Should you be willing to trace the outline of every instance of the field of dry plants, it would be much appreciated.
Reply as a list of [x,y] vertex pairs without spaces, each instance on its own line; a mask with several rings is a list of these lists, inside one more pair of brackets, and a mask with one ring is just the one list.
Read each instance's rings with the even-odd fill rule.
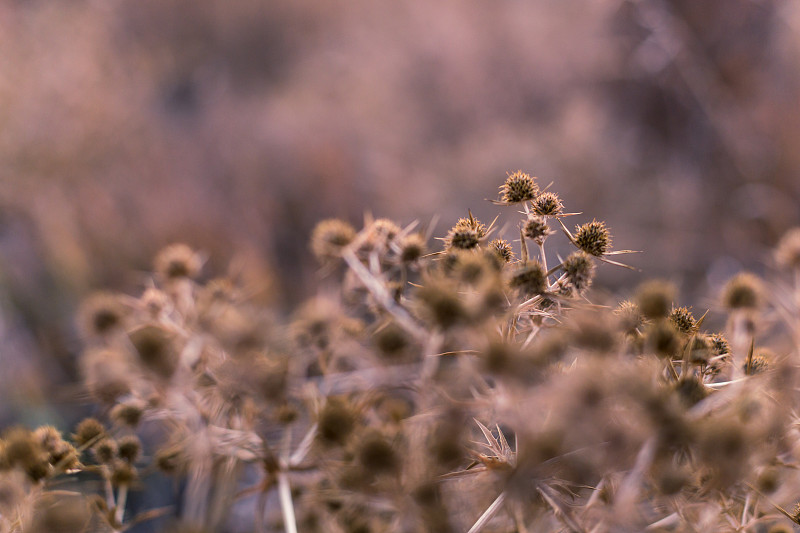
[[800,530],[798,393],[800,356],[800,229],[800,107],[800,3],[790,0],[392,0],[0,0],[0,532],[260,533],[441,532],[772,532]]
[[[51,426],[6,428],[0,441],[0,532],[126,531],[153,520],[166,532],[223,532],[231,521],[252,532],[448,532],[789,531],[800,522],[800,394],[800,228],[787,233],[774,251],[768,280],[743,271],[728,281],[710,309],[683,306],[670,282],[654,280],[641,284],[627,301],[616,302],[593,289],[596,269],[635,269],[636,255],[612,246],[612,230],[603,222],[565,207],[555,190],[520,170],[502,180],[495,208],[513,213],[516,223],[501,228],[468,212],[435,241],[423,227],[367,217],[360,230],[337,218],[318,222],[309,244],[325,275],[319,294],[297,308],[287,322],[252,296],[261,290],[232,270],[223,278],[204,271],[204,256],[184,244],[171,244],[156,255],[145,291],[133,295],[99,292],[84,300],[77,321],[85,346],[79,362],[86,390],[96,404],[96,416],[82,420],[69,434]],[[162,502],[134,498],[165,476],[171,489]],[[711,313],[728,317],[723,331],[708,331],[704,322]],[[565,257],[547,251],[560,239],[572,249]]]

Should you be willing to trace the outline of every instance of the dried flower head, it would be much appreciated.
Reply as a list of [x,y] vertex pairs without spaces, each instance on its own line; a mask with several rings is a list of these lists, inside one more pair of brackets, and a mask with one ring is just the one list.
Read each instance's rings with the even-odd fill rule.
[[512,288],[518,289],[526,296],[530,297],[545,293],[547,288],[546,272],[540,262],[536,260],[531,260],[519,268],[512,274],[509,283]]
[[134,435],[128,435],[118,440],[118,456],[129,463],[134,463],[137,459],[141,451],[141,443],[138,437]]
[[532,240],[538,244],[542,244],[548,236],[553,233],[544,219],[540,216],[533,215],[529,216],[523,227],[523,235]]
[[105,429],[101,422],[94,418],[86,418],[79,423],[72,437],[73,441],[79,446],[83,446],[93,441],[99,437],[105,434]]
[[569,255],[564,261],[562,267],[568,282],[573,287],[580,293],[587,289],[591,284],[593,280],[595,271],[595,267],[592,257],[581,251],[576,251]]
[[532,200],[538,195],[539,188],[535,181],[535,178],[524,172],[517,170],[509,175],[500,189],[502,202],[512,204],[524,202]]
[[637,290],[636,297],[636,302],[643,315],[648,318],[653,319],[666,317],[669,315],[676,292],[674,285],[665,281],[655,280],[643,283]]
[[105,292],[99,292],[90,296],[82,303],[78,312],[78,326],[80,331],[85,338],[101,337],[114,331],[118,331],[124,326],[127,310],[118,295]]
[[618,318],[621,327],[623,331],[629,334],[633,334],[644,325],[644,318],[637,304],[629,300],[621,301],[614,313]]
[[493,240],[489,242],[488,246],[491,251],[496,254],[498,258],[500,258],[503,263],[509,263],[513,258],[513,251],[512,247],[509,242],[503,239],[497,239]]
[[359,439],[357,455],[360,465],[369,472],[376,474],[395,471],[399,465],[399,457],[391,445],[381,434],[376,431],[370,431]]
[[112,420],[119,424],[126,425],[132,427],[136,427],[139,423],[144,413],[144,405],[142,402],[131,401],[119,404],[114,406],[111,411],[110,416]]
[[679,333],[671,321],[659,320],[650,325],[645,333],[647,347],[660,357],[669,358],[675,355],[680,345]]
[[426,243],[424,237],[418,233],[412,233],[403,238],[399,245],[400,251],[399,255],[402,262],[409,263],[417,260],[426,253]]
[[117,398],[126,394],[131,391],[131,370],[126,362],[125,357],[121,352],[111,349],[90,349],[81,356],[80,365],[86,386],[93,398],[103,403],[109,404],[114,402]]
[[23,470],[31,480],[37,481],[46,476],[49,471],[48,454],[30,430],[24,428],[16,427],[6,431],[3,437],[3,456],[0,464],[4,464],[10,467],[16,466]]
[[379,329],[375,334],[373,338],[376,346],[381,354],[387,357],[395,357],[403,353],[410,343],[410,339],[407,333],[395,323],[390,323]]
[[118,448],[116,441],[110,438],[103,438],[95,444],[92,448],[95,457],[99,463],[106,464],[110,464],[116,457]]
[[335,397],[329,398],[320,412],[318,419],[318,436],[325,444],[334,444],[343,445],[351,435],[355,427],[357,417],[354,408],[345,401]]
[[449,232],[445,240],[446,249],[469,250],[477,247],[486,235],[486,226],[470,214],[468,218],[461,218]]
[[576,231],[574,235],[574,242],[579,248],[590,255],[601,256],[609,250],[611,243],[611,235],[605,223],[601,221],[593,221],[576,227]]
[[717,333],[713,334],[709,337],[711,344],[712,353],[717,356],[729,354],[731,353],[730,346],[726,338],[721,334]]
[[563,210],[563,205],[557,194],[550,192],[543,192],[534,199],[532,203],[534,213],[543,216],[556,216],[562,214]]
[[328,260],[336,258],[340,255],[343,248],[351,243],[356,235],[355,229],[348,223],[339,219],[327,219],[318,223],[312,232],[311,241],[311,247],[312,251],[317,258],[321,260]]
[[753,354],[751,361],[748,363],[747,361],[743,364],[742,369],[746,375],[756,375],[764,372],[768,370],[771,362],[775,357],[774,353],[770,350],[763,347]]
[[670,320],[677,330],[688,335],[693,334],[696,330],[697,326],[697,322],[690,310],[685,307],[679,307],[673,309],[670,314]]
[[131,332],[129,336],[131,343],[135,349],[140,361],[144,367],[156,375],[165,379],[170,378],[177,368],[179,358],[179,354],[174,345],[175,341],[173,334],[160,326],[149,324],[140,327]]
[[442,328],[447,329],[465,320],[468,314],[455,287],[444,280],[431,280],[415,292],[416,299],[420,304],[422,313],[435,324]]
[[779,242],[776,249],[775,254],[776,261],[779,266],[789,269],[800,269],[800,227],[793,228],[786,232]]
[[194,279],[198,276],[202,267],[202,261],[200,257],[192,248],[185,244],[181,243],[176,243],[163,248],[156,256],[154,263],[154,268],[155,272],[165,279],[170,280],[183,278]]
[[137,480],[138,476],[137,469],[132,464],[125,460],[119,459],[113,462],[110,480],[114,486],[129,485]]
[[726,307],[730,309],[755,309],[760,307],[763,290],[761,280],[753,274],[744,272],[737,275],[727,282],[723,291],[723,302]]

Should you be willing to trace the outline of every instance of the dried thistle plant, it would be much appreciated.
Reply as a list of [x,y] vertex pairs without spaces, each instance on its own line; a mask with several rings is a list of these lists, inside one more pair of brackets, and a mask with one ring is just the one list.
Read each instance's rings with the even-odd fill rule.
[[[311,246],[333,286],[283,321],[259,303],[240,279],[203,279],[203,256],[186,245],[172,245],[157,255],[151,279],[138,298],[102,293],[87,299],[78,316],[87,347],[80,361],[86,388],[103,415],[80,422],[69,439],[53,427],[7,429],[0,439],[0,531],[125,531],[139,523],[168,515],[180,521],[176,531],[223,531],[234,507],[255,532],[448,531],[623,531],[708,529],[713,531],[778,530],[798,517],[791,509],[800,486],[796,361],[800,347],[800,285],[791,235],[781,243],[775,258],[792,280],[769,284],[750,274],[739,275],[725,288],[719,310],[729,313],[729,332],[706,332],[705,317],[676,302],[676,288],[664,280],[645,283],[615,308],[597,303],[592,288],[599,262],[614,264],[610,230],[597,219],[567,231],[563,204],[554,192],[541,191],[531,175],[517,170],[500,185],[501,204],[521,208],[518,248],[471,214],[457,221],[442,239],[444,249],[428,253],[428,241],[413,223],[404,227],[386,219],[367,219],[361,231],[341,220],[323,220],[312,233]],[[182,481],[181,508],[159,507],[131,514],[129,492],[150,489],[154,470]],[[575,251],[549,268],[546,249],[555,237],[550,224],[556,221]],[[763,335],[766,315],[781,318],[788,344]]]

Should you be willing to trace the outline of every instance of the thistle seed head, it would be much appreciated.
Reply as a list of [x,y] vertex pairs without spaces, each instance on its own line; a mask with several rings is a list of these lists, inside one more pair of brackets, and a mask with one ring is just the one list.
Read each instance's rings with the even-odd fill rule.
[[557,194],[550,192],[543,192],[536,197],[533,201],[533,212],[542,216],[554,216],[562,214],[563,210],[563,205]]
[[676,292],[675,286],[665,281],[653,280],[640,285],[637,291],[636,298],[636,302],[643,315],[647,318],[652,319],[663,318],[669,315]]
[[545,240],[552,232],[545,220],[540,216],[534,216],[529,217],[525,223],[523,229],[524,236],[532,240],[538,244],[542,244]]
[[501,197],[503,202],[510,204],[520,203],[532,200],[538,195],[539,188],[535,181],[535,178],[524,172],[518,170],[509,175],[500,189]]
[[156,256],[154,262],[154,271],[164,279],[169,280],[184,278],[193,279],[198,276],[202,267],[202,261],[200,257],[192,248],[185,244],[181,243],[177,243],[168,246],[161,250]]
[[168,379],[172,376],[176,369],[179,361],[179,354],[174,345],[175,340],[173,334],[158,325],[145,325],[129,333],[130,340],[135,349],[140,361],[145,368],[161,378]]
[[489,250],[496,254],[499,259],[504,263],[510,262],[513,258],[513,251],[512,247],[509,242],[503,239],[497,239],[493,240],[489,242]]
[[104,336],[123,327],[128,312],[118,295],[105,292],[99,292],[90,296],[82,303],[78,312],[78,326],[80,331],[85,338],[95,338]]
[[545,293],[547,288],[546,273],[541,263],[536,260],[531,260],[526,264],[517,269],[512,275],[509,283],[512,288],[519,289],[525,296],[530,297]]
[[350,244],[356,236],[356,230],[348,223],[339,219],[327,219],[318,223],[312,232],[311,241],[311,248],[314,255],[321,261],[330,260],[339,257],[343,248]]
[[611,243],[611,235],[605,223],[601,221],[593,221],[576,227],[576,232],[574,236],[575,244],[582,250],[590,255],[601,256],[609,250]]
[[760,308],[763,290],[761,280],[753,274],[744,272],[737,275],[727,282],[723,291],[723,303],[729,309],[755,309]]
[[416,232],[403,238],[400,244],[400,258],[403,263],[410,263],[416,261],[426,253],[426,245],[424,237]]
[[565,260],[562,266],[568,282],[580,293],[590,287],[594,278],[595,266],[591,256],[581,251],[576,251],[569,255]]
[[671,322],[679,332],[689,335],[695,332],[697,325],[696,320],[690,310],[685,307],[679,307],[672,310],[669,317]]
[[86,418],[79,423],[72,438],[76,445],[80,447],[88,443],[98,437],[105,434],[105,428],[96,418]]

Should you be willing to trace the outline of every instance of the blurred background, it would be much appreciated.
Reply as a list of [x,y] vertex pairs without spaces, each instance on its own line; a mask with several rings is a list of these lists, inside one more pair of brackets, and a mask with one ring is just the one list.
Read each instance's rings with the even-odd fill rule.
[[686,304],[714,291],[726,277],[744,267],[763,272],[770,248],[785,229],[800,222],[800,3],[774,0],[591,0],[374,2],[370,0],[1,0],[0,5],[0,359],[0,424],[52,422],[62,415],[49,406],[70,399],[80,345],[73,319],[78,302],[96,288],[140,294],[154,253],[165,244],[182,240],[208,254],[207,272],[221,274],[235,257],[271,281],[269,297],[277,308],[288,311],[317,287],[318,269],[306,246],[310,230],[319,219],[336,215],[359,225],[366,212],[406,223],[418,220],[439,238],[468,208],[486,222],[502,211],[499,223],[513,239],[516,210],[490,205],[508,170],[525,169],[562,196],[568,210],[584,213],[569,221],[607,220],[617,247],[645,251],[625,259],[642,273],[604,266],[598,282],[624,295],[643,279],[662,275],[679,283]]

